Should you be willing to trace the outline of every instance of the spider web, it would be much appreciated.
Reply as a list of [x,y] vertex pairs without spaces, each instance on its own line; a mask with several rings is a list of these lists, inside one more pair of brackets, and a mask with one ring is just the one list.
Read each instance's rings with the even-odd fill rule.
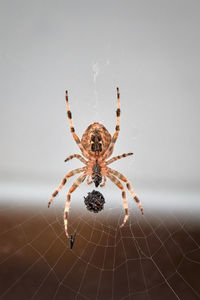
[[[25,207],[23,202],[7,200],[1,201],[0,220],[0,237],[1,241],[0,252],[0,299],[7,299],[124,299],[135,299],[139,300],[148,299],[196,299],[200,299],[200,288],[199,284],[200,272],[200,223],[198,219],[199,207],[188,205],[186,212],[170,205],[170,195],[165,196],[157,195],[157,201],[169,204],[158,209],[147,204],[153,201],[151,193],[142,194],[145,216],[140,215],[137,205],[129,196],[130,217],[124,228],[120,229],[124,214],[121,201],[120,194],[104,189],[103,193],[106,201],[103,211],[97,214],[87,211],[83,201],[83,194],[74,194],[69,217],[69,233],[76,233],[76,237],[72,251],[65,236],[63,224],[64,192],[57,198],[50,209],[46,208],[48,198],[44,200],[44,208],[38,205]],[[198,196],[190,196],[190,203],[198,200]]]

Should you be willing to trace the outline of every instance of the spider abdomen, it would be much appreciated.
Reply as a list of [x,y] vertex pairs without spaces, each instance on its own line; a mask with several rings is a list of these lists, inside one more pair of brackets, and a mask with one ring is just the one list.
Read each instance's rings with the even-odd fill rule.
[[111,136],[107,129],[101,124],[97,123],[90,124],[83,134],[81,141],[81,143],[86,151],[88,152],[91,157],[98,156],[102,156],[108,148],[110,144],[111,140]]

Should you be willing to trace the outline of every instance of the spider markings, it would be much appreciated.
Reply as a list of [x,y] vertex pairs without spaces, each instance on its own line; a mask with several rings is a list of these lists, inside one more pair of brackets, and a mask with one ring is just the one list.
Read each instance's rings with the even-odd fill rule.
[[[82,173],[73,184],[69,190],[67,196],[64,213],[64,223],[66,236],[69,238],[68,227],[68,214],[69,212],[71,195],[76,189],[85,179],[87,176],[87,183],[90,184],[94,182],[97,187],[104,177],[103,183],[99,186],[103,187],[106,182],[106,177],[108,177],[118,188],[122,190],[122,194],[123,206],[125,213],[124,219],[121,225],[123,227],[129,216],[129,212],[125,189],[120,180],[126,183],[126,186],[131,195],[135,200],[143,215],[143,209],[140,201],[133,190],[131,184],[126,177],[120,173],[106,166],[119,159],[132,155],[134,153],[129,153],[116,156],[106,161],[106,159],[110,157],[113,152],[115,143],[118,137],[120,129],[120,97],[119,88],[117,88],[117,107],[116,114],[117,118],[116,123],[115,132],[112,137],[106,128],[102,124],[96,123],[91,124],[86,130],[80,140],[75,131],[72,119],[72,114],[70,110],[68,99],[68,93],[66,90],[66,98],[67,114],[72,135],[75,141],[79,147],[84,157],[88,159],[87,162],[80,154],[73,154],[66,158],[65,161],[76,158],[86,165],[84,167],[73,170],[66,174],[58,188],[52,195],[49,201],[48,208],[55,197],[66,183],[68,178],[74,176],[75,174]],[[74,239],[71,235],[71,243]],[[92,181],[89,180],[91,176]]]
[[[83,146],[85,150],[89,155],[89,157],[103,156],[103,155],[108,148],[111,142],[111,136],[107,129],[101,124],[97,123],[94,123],[89,126],[83,134],[81,141],[81,143]],[[83,155],[85,155],[84,152]]]

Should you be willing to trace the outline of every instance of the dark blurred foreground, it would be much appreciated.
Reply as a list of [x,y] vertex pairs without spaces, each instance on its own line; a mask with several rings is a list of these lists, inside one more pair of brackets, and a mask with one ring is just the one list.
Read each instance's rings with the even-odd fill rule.
[[152,216],[135,220],[132,215],[127,226],[122,229],[118,228],[123,216],[110,219],[109,215],[103,218],[88,212],[84,215],[80,213],[71,213],[69,230],[71,234],[76,231],[76,240],[71,251],[63,229],[62,210],[56,211],[23,210],[15,207],[2,207],[0,213],[0,291],[1,299],[59,299],[109,299],[164,300],[183,299],[191,300],[199,299],[200,289],[200,226],[177,219],[169,220]]

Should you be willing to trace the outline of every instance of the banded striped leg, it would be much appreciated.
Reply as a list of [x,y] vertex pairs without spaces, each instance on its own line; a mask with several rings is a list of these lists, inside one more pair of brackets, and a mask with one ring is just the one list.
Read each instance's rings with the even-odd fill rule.
[[77,154],[72,154],[74,155],[71,155],[64,160],[64,162],[66,162],[74,158],[77,158],[78,159],[85,164],[87,164],[87,162],[81,155]]
[[133,155],[133,153],[129,153],[125,154],[124,152],[124,154],[116,156],[112,158],[106,162],[107,165],[113,163],[113,162],[122,158],[124,158],[128,156]]
[[92,184],[92,181],[89,180],[90,176],[89,174],[87,177],[87,183],[88,185]]
[[110,146],[109,147],[106,151],[103,156],[104,158],[108,157],[112,154],[114,145],[118,137],[120,129],[120,112],[121,114],[120,107],[120,96],[119,89],[117,86],[117,107],[116,114],[117,118],[116,125],[116,130],[111,140]]
[[106,176],[104,176],[104,180],[102,184],[101,183],[100,187],[104,187],[106,183]]
[[144,212],[143,208],[141,204],[141,202],[133,190],[132,186],[131,185],[131,184],[125,176],[124,178],[124,175],[110,168],[108,168],[109,172],[111,173],[118,178],[125,182],[128,189],[132,197],[133,197],[137,204],[140,209],[141,213],[144,214]]
[[78,177],[78,178],[73,184],[69,190],[67,196],[65,207],[64,214],[64,223],[66,236],[69,238],[68,229],[67,231],[68,223],[68,216],[70,205],[71,193],[75,191],[78,186],[83,182],[86,177],[85,173],[84,175],[83,173],[82,175]]
[[75,141],[79,147],[84,156],[88,158],[88,154],[87,153],[83,147],[78,136],[76,135],[74,126],[73,125],[72,118],[72,114],[70,110],[68,99],[68,91],[66,91],[66,98],[67,114],[70,125],[70,129],[72,134]]
[[125,224],[129,216],[128,204],[127,202],[125,189],[124,188],[120,181],[114,176],[112,174],[108,174],[107,176],[116,186],[122,190],[123,208],[124,206],[125,214],[123,222],[120,227],[123,227]]
[[50,199],[48,203],[48,207],[50,207],[50,205],[53,200],[59,192],[63,187],[65,184],[67,180],[67,178],[71,177],[78,173],[85,171],[85,167],[81,168],[80,168],[70,171],[72,172],[67,173],[65,177],[63,178],[61,183],[57,189],[55,190]]

